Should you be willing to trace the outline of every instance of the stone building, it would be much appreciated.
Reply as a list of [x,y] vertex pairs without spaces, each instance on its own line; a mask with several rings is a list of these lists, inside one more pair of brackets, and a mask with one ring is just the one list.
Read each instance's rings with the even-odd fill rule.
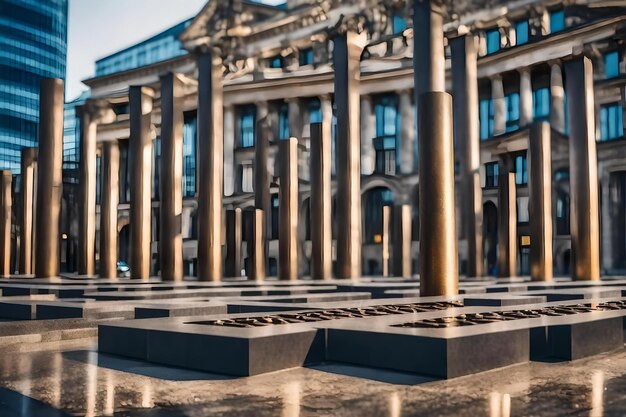
[[[413,272],[417,272],[418,253],[417,150],[413,68],[413,27],[410,2],[379,0],[291,0],[277,8],[244,0],[230,0],[226,6],[211,0],[195,18],[179,27],[178,40],[184,49],[174,48],[171,57],[144,47],[136,64],[101,72],[87,81],[91,99],[114,110],[115,120],[97,125],[97,143],[117,141],[120,150],[119,259],[129,260],[129,169],[129,86],[146,86],[154,91],[151,115],[154,163],[152,170],[152,273],[160,271],[157,253],[159,236],[160,76],[167,72],[181,73],[184,81],[183,214],[183,256],[187,274],[196,274],[197,204],[197,65],[195,51],[223,25],[230,25],[224,76],[224,208],[254,208],[254,158],[261,120],[268,121],[270,133],[269,165],[271,184],[271,209],[268,215],[269,275],[276,275],[278,254],[278,168],[274,168],[279,141],[293,137],[298,138],[300,197],[300,275],[310,272],[310,188],[309,173],[310,125],[332,115],[324,110],[333,108],[332,42],[329,33],[343,15],[367,14],[367,44],[361,58],[361,122],[362,262],[364,275],[382,274],[383,210],[384,205],[413,204]],[[479,52],[478,64],[480,165],[483,207],[484,274],[495,273],[497,263],[499,170],[503,160],[515,172],[517,189],[518,273],[529,274],[529,235],[527,155],[530,123],[537,120],[549,121],[552,132],[552,193],[555,274],[569,273],[570,244],[568,140],[568,117],[563,64],[573,53],[583,52],[594,59],[595,97],[600,204],[602,272],[615,273],[626,269],[626,149],[623,119],[626,79],[626,6],[617,1],[519,0],[507,2],[450,2],[446,23],[447,89],[453,90],[449,40],[461,34],[473,33]],[[463,227],[459,227],[461,274],[468,272],[467,241]],[[457,187],[457,223],[462,226],[467,205]],[[336,141],[333,122],[333,156]],[[333,223],[333,234],[342,225]],[[459,169],[457,183],[464,181]]]

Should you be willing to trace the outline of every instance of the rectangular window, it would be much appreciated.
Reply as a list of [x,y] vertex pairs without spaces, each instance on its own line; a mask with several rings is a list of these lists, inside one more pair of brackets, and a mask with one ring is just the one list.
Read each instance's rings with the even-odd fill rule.
[[605,77],[608,79],[618,77],[620,74],[620,70],[619,66],[620,56],[618,51],[612,51],[604,54],[604,63]]
[[523,20],[525,21],[520,21],[515,23],[516,40],[516,45],[522,45],[528,43],[529,39],[529,24],[527,20]]
[[241,147],[245,148],[255,146],[255,122],[256,116],[254,108],[248,107],[243,109],[240,118],[240,139]]
[[515,158],[515,162],[516,184],[519,185],[527,185],[528,181],[527,166],[527,159],[525,155],[520,155]]
[[284,67],[283,66],[283,61],[281,56],[276,56],[274,57],[269,59],[269,67],[275,69]]
[[289,118],[288,105],[282,104],[279,110],[279,127],[278,136],[280,140],[285,140],[289,139],[290,135],[289,128]]
[[487,54],[492,54],[500,50],[501,46],[501,35],[499,29],[494,29],[486,32]]
[[511,132],[519,129],[520,115],[520,97],[519,93],[515,92],[505,96],[505,101],[507,110],[506,117],[506,131]]
[[191,197],[195,196],[196,190],[196,155],[197,133],[197,121],[196,112],[184,114],[183,143],[183,197]]
[[548,87],[544,87],[533,91],[533,100],[534,120],[547,120],[550,115],[550,90]]
[[614,104],[603,105],[600,110],[601,122],[601,136],[600,140],[605,141],[620,138],[624,136],[623,117],[622,106],[618,103],[612,103]]
[[407,27],[407,22],[402,16],[396,15],[393,18],[393,33],[395,34],[399,34],[403,32]]
[[397,105],[397,100],[395,96],[382,96],[376,100],[375,106],[376,124],[376,133],[377,137],[390,136],[396,136],[399,129],[399,115]]
[[494,108],[492,99],[481,99],[479,105],[480,132],[481,141],[487,139],[493,136],[494,124]]
[[565,30],[565,15],[563,9],[550,12],[550,33],[556,33]]
[[485,164],[485,174],[486,172],[485,188],[493,188],[498,187],[499,183],[499,166],[498,162],[493,162]]
[[311,48],[306,48],[308,49],[301,50],[299,53],[299,62],[300,66],[312,65],[314,62],[314,58],[313,49]]
[[241,171],[241,192],[253,192],[253,168],[251,164],[242,164]]
[[309,102],[309,122],[310,124],[317,123],[321,123],[323,120],[320,101],[318,99],[314,99]]

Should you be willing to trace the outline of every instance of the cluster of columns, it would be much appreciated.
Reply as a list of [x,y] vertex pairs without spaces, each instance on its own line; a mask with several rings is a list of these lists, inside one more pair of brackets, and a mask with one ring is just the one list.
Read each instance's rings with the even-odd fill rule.
[[[471,35],[452,39],[454,99],[445,91],[445,67],[442,11],[429,0],[414,2],[415,49],[415,100],[418,111],[420,231],[420,278],[422,295],[455,295],[458,291],[458,255],[455,208],[453,130],[460,148],[464,205],[463,232],[469,241],[470,275],[482,276],[482,199],[479,181],[476,45]],[[61,201],[63,90],[62,81],[49,79],[42,81],[39,152],[30,149],[23,151],[22,225],[20,271],[29,274],[34,251],[34,270],[37,277],[56,277],[59,272],[59,222]],[[337,108],[337,217],[339,225],[337,241],[337,277],[354,278],[361,275],[361,201],[360,184],[362,152],[360,130],[362,100],[359,93],[360,57],[367,38],[348,17],[334,34],[335,101]],[[572,193],[572,240],[575,279],[599,279],[599,258],[597,171],[593,119],[593,77],[590,59],[577,57],[566,63],[567,91],[570,98],[570,162]],[[223,119],[222,64],[216,52],[209,48],[198,53],[199,230],[198,261],[200,279],[216,281],[222,278]],[[182,281],[182,80],[172,73],[161,76],[161,231],[159,252],[163,280]],[[154,92],[144,86],[130,86],[131,267],[133,279],[148,279],[150,275],[152,142],[154,132],[151,120]],[[323,122],[311,125],[312,276],[321,279],[331,278],[331,103],[322,99]],[[531,235],[532,279],[549,280],[552,276],[550,125],[540,122],[532,126],[530,143],[531,211],[534,220]],[[81,111],[81,144],[79,242],[79,273],[90,275],[95,273],[95,180],[97,124],[112,115],[84,107]],[[280,180],[279,278],[290,280],[298,279],[298,139],[292,138],[279,143]],[[271,209],[268,168],[269,130],[266,112],[260,111],[255,164],[255,210],[246,213],[250,278],[262,280],[266,277],[268,215]],[[102,144],[102,186],[100,275],[112,279],[116,274],[117,248],[117,213],[119,185],[119,149],[116,141]],[[499,264],[500,276],[515,276],[517,245],[516,185],[510,159],[501,162]],[[385,230],[394,229],[393,273],[400,276],[410,276],[411,205],[404,205],[385,212]],[[240,276],[242,211],[236,208],[226,214],[226,276]],[[0,179],[0,250],[2,275],[9,275],[11,178],[5,171]],[[522,116],[529,123],[530,76],[521,72]],[[563,95],[561,69],[554,64],[551,78],[557,107]],[[501,80],[496,77],[491,87],[495,99],[504,98]],[[389,237],[385,234],[385,270],[389,272]],[[295,118],[289,122],[293,132],[302,132]],[[34,245],[33,218],[38,244]],[[34,207],[45,207],[33,216]],[[557,129],[561,119],[557,113],[555,121]],[[503,121],[494,122],[499,130]],[[496,110],[503,104],[496,100]]]

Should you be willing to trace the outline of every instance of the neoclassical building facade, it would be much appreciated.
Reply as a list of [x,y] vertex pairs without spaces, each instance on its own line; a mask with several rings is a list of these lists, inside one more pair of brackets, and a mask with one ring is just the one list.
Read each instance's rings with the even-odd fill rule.
[[[382,246],[387,232],[382,207],[411,203],[413,212],[412,241],[413,272],[418,273],[419,202],[417,198],[419,152],[417,141],[413,72],[413,26],[410,1],[358,0],[347,2],[332,0],[290,0],[283,6],[269,6],[245,0],[228,2],[229,17],[219,19],[224,10],[211,0],[196,17],[176,27],[175,37],[178,47],[169,45],[173,32],[99,62],[98,76],[84,81],[90,89],[91,102],[114,111],[114,118],[97,123],[98,161],[107,142],[119,146],[120,185],[118,218],[119,260],[130,259],[130,219],[129,138],[130,134],[129,87],[142,86],[151,93],[152,174],[151,273],[159,273],[160,143],[161,115],[160,76],[168,72],[178,73],[183,81],[183,209],[181,218],[185,274],[197,274],[197,141],[198,69],[196,51],[223,21],[234,23],[225,61],[223,107],[224,209],[239,208],[245,211],[254,208],[255,153],[259,135],[269,135],[270,207],[266,222],[269,245],[268,275],[276,275],[278,254],[278,168],[275,164],[279,142],[295,136],[298,142],[300,276],[309,275],[311,254],[309,150],[312,123],[333,119],[332,157],[335,152],[333,44],[329,32],[343,16],[367,12],[370,22],[360,65],[360,104],[362,223],[362,274],[379,275],[385,271]],[[477,72],[479,96],[475,104],[479,120],[480,176],[482,191],[482,240],[484,274],[497,273],[499,171],[503,160],[514,170],[517,189],[518,274],[529,274],[530,227],[527,158],[530,125],[537,120],[549,121],[552,132],[552,195],[555,274],[567,274],[570,268],[568,117],[563,64],[575,53],[583,52],[593,58],[599,183],[600,187],[601,263],[605,275],[626,270],[626,145],[623,120],[626,107],[626,6],[616,1],[520,0],[477,6],[471,1],[450,3],[445,28],[447,90],[452,91],[451,39],[467,33],[473,34],[479,53]],[[457,216],[461,275],[468,272],[468,240],[464,229],[468,207],[457,187]],[[246,251],[244,242],[242,269],[246,269]],[[333,217],[333,235],[340,226]],[[98,190],[98,202],[108,190]],[[163,55],[160,46],[174,51]],[[269,128],[260,133],[262,120]],[[456,183],[464,181],[460,169]]]

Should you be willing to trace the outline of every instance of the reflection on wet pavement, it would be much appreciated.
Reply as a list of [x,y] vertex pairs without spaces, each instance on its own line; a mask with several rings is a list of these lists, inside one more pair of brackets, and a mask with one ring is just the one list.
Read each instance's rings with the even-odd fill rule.
[[125,416],[131,417],[216,416],[294,417],[313,416],[375,416],[396,417],[419,416],[486,416],[490,417],[533,416],[583,416],[594,417],[626,415],[626,350],[578,361],[555,363],[531,363],[457,379],[444,381],[404,374],[383,373],[376,379],[370,377],[380,371],[335,364],[320,365],[314,368],[299,368],[248,378],[232,378],[178,369],[161,367],[137,361],[97,354],[94,340],[41,345],[16,349],[0,348],[0,416],[4,417]]

